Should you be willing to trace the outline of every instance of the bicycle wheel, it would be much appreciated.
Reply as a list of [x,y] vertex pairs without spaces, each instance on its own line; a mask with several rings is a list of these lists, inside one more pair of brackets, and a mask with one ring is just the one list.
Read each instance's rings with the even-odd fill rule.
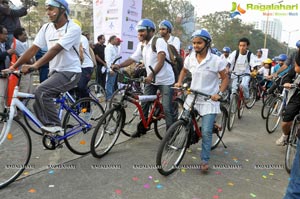
[[279,125],[281,119],[281,115],[283,104],[282,105],[283,101],[280,97],[276,97],[278,98],[275,98],[270,106],[266,120],[266,128],[268,133],[272,133],[276,130]]
[[186,122],[182,120],[178,120],[169,128],[165,136],[160,143],[156,157],[156,163],[159,173],[165,176],[166,176],[174,172],[178,167],[180,163],[184,156],[186,149],[187,149],[190,138],[189,128],[186,127],[187,123]]
[[212,143],[211,150],[215,149],[218,145],[222,139],[224,135],[226,127],[228,114],[226,109],[225,107],[221,105],[220,107],[221,111],[221,113],[217,115],[214,126],[213,130],[212,139]]
[[125,113],[125,110],[120,106],[116,106],[106,112],[100,120],[94,131],[91,141],[90,149],[93,156],[97,158],[100,158],[107,154],[113,147],[117,140],[121,132],[124,120],[123,118]]
[[[67,111],[63,121],[63,127],[65,130],[65,135],[69,134],[71,135],[65,138],[65,143],[69,150],[74,153],[80,155],[84,155],[90,152],[90,146],[89,146],[91,139],[93,130],[94,130],[104,112],[102,106],[96,100],[89,98],[82,98],[74,103],[71,107],[72,111]],[[88,125],[85,124],[81,119],[85,121]]]
[[238,115],[238,119],[241,119],[244,111],[245,104],[243,100],[239,97],[238,100],[238,104],[237,102],[238,106],[238,110],[237,108]]
[[286,149],[285,160],[285,168],[288,173],[290,173],[293,163],[296,154],[297,140],[297,133],[300,129],[299,122],[299,116],[300,115],[296,116],[293,122],[291,133],[290,133]]
[[[26,125],[30,130],[39,135],[43,135],[41,131],[25,114],[23,114],[23,117]],[[33,106],[34,100],[35,99],[25,99],[24,104],[30,111],[31,112],[35,115],[34,112]]]
[[266,119],[268,114],[268,112],[270,108],[270,106],[274,98],[274,96],[272,95],[268,95],[266,98],[264,103],[263,104],[261,111],[261,115],[263,119]]
[[99,84],[95,82],[90,84],[89,83],[88,88],[89,96],[93,99],[99,102],[106,111],[106,105],[107,107],[106,100],[106,93],[104,88]]
[[257,89],[256,84],[255,84],[251,86],[249,90],[249,102],[247,103],[243,103],[247,109],[251,109],[254,105],[256,101],[257,97]]
[[[0,189],[5,187],[16,180],[22,173],[26,169],[24,168],[29,168],[28,162],[29,162],[31,155],[32,145],[30,136],[27,129],[21,122],[17,120],[13,120],[11,125],[11,129],[9,133],[4,141],[0,146]],[[6,122],[0,121],[0,129],[4,129],[7,124]]]
[[234,94],[231,94],[230,104],[229,107],[228,122],[227,127],[230,132],[232,130],[236,115],[237,109],[238,109],[237,105],[238,101],[237,97],[238,98],[237,94],[233,93]]
[[[137,127],[140,121],[140,115],[138,110],[136,106],[132,103],[128,102],[125,110],[126,114],[125,119],[126,117],[124,124],[123,123],[122,133],[127,136],[130,137],[132,137],[137,134]],[[113,108],[112,107],[112,104],[116,102],[120,102],[124,91],[125,91],[124,88],[121,88],[114,92],[114,93],[110,101],[109,102],[109,109]],[[139,91],[135,91],[136,94],[141,95],[143,94]]]

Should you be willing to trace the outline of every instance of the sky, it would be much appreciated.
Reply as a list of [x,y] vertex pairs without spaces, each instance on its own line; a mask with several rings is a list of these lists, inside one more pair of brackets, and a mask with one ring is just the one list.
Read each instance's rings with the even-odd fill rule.
[[[264,19],[263,18],[267,19],[267,16],[264,16],[262,11],[254,11],[246,8],[247,4],[264,5],[268,4],[272,4],[276,5],[280,0],[267,0],[269,1],[263,0],[210,0],[205,2],[197,0],[189,0],[195,6],[196,10],[197,16],[201,16],[220,11],[231,11],[232,7],[232,2],[236,2],[236,4],[240,4],[241,8],[245,9],[247,11],[239,16],[235,16],[246,22],[251,22]],[[282,31],[282,41],[288,42],[289,32],[291,32],[290,37],[289,46],[294,48],[296,43],[300,38],[300,25],[298,24],[300,20],[300,5],[299,0],[283,0],[280,4],[287,5],[295,5],[299,4],[298,6],[298,10],[289,11],[285,10],[271,10],[268,12],[273,14],[278,13],[282,13],[286,14],[290,12],[294,12],[296,16],[276,16],[278,17],[269,16],[269,20],[274,18],[279,19],[282,23],[282,29],[286,31]],[[293,31],[297,29],[299,31]]]

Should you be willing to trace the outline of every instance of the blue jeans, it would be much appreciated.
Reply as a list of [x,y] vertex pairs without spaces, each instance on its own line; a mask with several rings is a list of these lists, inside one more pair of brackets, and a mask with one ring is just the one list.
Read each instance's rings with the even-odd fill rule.
[[[245,98],[249,98],[249,88],[250,76],[246,76],[242,77],[242,80],[241,85],[243,89],[243,93]],[[236,93],[237,89],[237,82],[238,78],[234,75],[231,76],[232,80],[232,93]]]
[[[173,93],[173,89],[170,87],[173,85],[158,85],[146,84],[144,90],[144,94],[147,95],[155,95],[159,89],[162,97],[162,104],[164,111],[166,123],[166,128],[167,130],[169,126],[170,127],[175,120],[175,115],[173,109],[172,103]],[[149,108],[149,105],[152,103],[146,102],[144,103],[142,103],[142,107],[145,118],[149,117],[148,116]]]
[[107,100],[111,99],[112,96],[115,90],[115,83],[117,75],[116,73],[112,74],[108,73],[107,75],[106,88],[106,98]]
[[292,168],[290,175],[290,178],[291,176],[286,192],[286,196],[285,194],[284,199],[299,199],[300,197],[300,141],[298,138],[297,144],[297,148],[295,158],[293,163]]
[[208,114],[203,116],[202,117],[201,127],[202,137],[202,146],[201,157],[202,163],[208,163],[208,162],[210,158],[210,154],[212,142],[212,132],[216,116],[216,114]]

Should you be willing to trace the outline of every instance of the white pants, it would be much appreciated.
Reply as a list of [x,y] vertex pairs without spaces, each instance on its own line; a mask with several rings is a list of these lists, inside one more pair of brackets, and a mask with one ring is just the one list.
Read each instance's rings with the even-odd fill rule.
[[[245,98],[249,98],[249,88],[250,76],[243,76],[242,79],[241,85],[243,89],[244,96]],[[235,76],[233,75],[231,76],[232,80],[232,93],[236,93],[237,89],[237,82],[238,78]]]

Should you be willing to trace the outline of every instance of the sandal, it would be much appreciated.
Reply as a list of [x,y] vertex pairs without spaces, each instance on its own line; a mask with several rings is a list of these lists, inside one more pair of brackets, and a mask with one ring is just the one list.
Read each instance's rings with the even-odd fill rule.
[[207,172],[209,168],[209,167],[208,163],[202,163],[200,166],[201,171],[203,172]]

